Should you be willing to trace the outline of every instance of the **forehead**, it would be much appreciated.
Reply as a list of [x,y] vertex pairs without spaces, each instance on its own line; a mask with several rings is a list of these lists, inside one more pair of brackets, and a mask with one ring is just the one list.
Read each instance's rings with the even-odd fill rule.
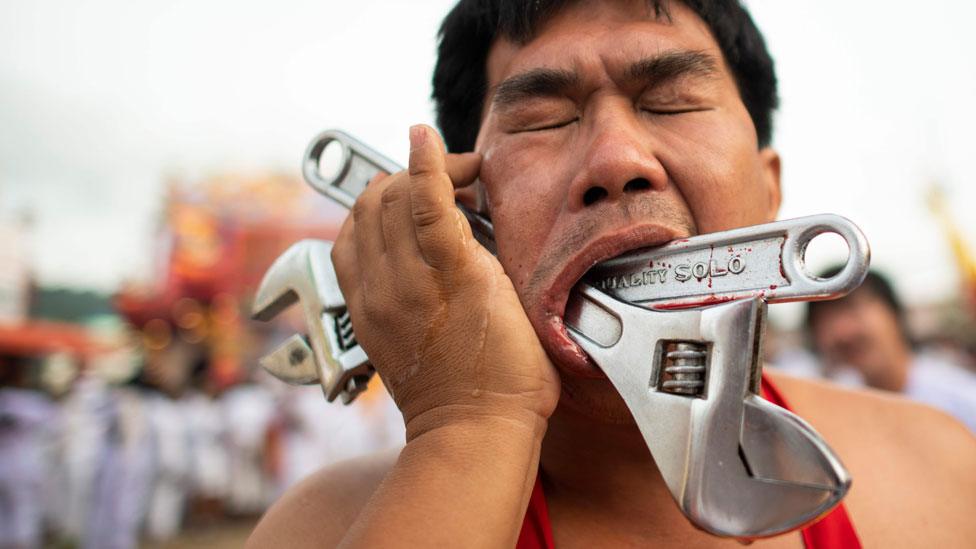
[[523,45],[502,37],[496,40],[489,52],[487,67],[489,95],[498,83],[515,74],[538,68],[551,68],[577,71],[584,75],[611,74],[626,71],[634,60],[651,56],[663,51],[682,50],[699,51],[713,55],[725,74],[730,75],[718,46],[706,24],[691,10],[679,2],[670,2],[668,8],[669,15],[657,15],[651,3],[644,0],[591,1],[587,0],[571,4],[544,22],[537,30],[533,38]]
[[830,320],[857,312],[871,311],[882,312],[893,317],[896,313],[893,308],[872,288],[862,286],[843,298],[832,301],[826,301],[819,303],[815,317],[821,317]]

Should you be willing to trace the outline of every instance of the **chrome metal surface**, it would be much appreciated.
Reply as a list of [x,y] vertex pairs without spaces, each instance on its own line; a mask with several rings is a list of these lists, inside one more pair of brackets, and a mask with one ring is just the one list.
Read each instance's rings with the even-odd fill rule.
[[[848,293],[862,282],[870,262],[869,246],[862,232],[849,220],[837,215],[822,214],[692,237],[675,241],[660,247],[632,252],[599,264],[583,278],[590,285],[622,301],[656,308],[669,309],[703,306],[758,296],[770,303],[832,299]],[[805,263],[805,253],[808,245],[817,235],[833,232],[841,236],[849,247],[849,256],[844,268],[834,277],[822,279],[808,273]]]
[[252,310],[253,318],[264,321],[270,320],[295,303],[301,303],[308,331],[306,336],[294,335],[261,360],[262,367],[283,381],[294,384],[321,384],[328,402],[341,396],[343,402],[350,403],[364,388],[374,372],[365,353],[353,338],[343,295],[339,288],[330,255],[332,246],[330,242],[315,240],[303,240],[293,245],[273,263],[263,279],[256,294]]
[[[391,174],[404,170],[402,166],[348,134],[339,130],[332,129],[324,131],[315,137],[306,149],[303,159],[302,168],[304,178],[314,189],[350,209],[371,180],[379,174]],[[460,203],[456,205],[469,222],[475,239],[492,253],[496,255],[496,247],[493,236],[493,228],[490,221],[484,214],[487,209],[484,194],[480,192],[477,196],[477,211],[473,211]],[[333,177],[324,176],[320,170],[322,156],[331,143],[341,148],[341,159]]]
[[684,342],[663,344],[664,354],[660,371],[662,375],[656,380],[662,391],[671,393],[697,396],[702,394],[705,387],[706,363],[708,356],[707,346],[698,343]]
[[[356,199],[362,192],[369,181],[379,174],[390,174],[403,170],[398,164],[350,135],[339,130],[327,130],[315,137],[307,148],[303,158],[302,170],[304,178],[313,188],[351,210]],[[333,177],[327,177],[320,172],[321,157],[329,145],[334,143],[341,149],[341,159]]]
[[[793,530],[811,522],[840,502],[850,486],[850,477],[838,459],[816,432],[794,414],[761,399],[757,393],[760,368],[759,360],[765,303],[757,297],[695,310],[660,312],[618,301],[586,284],[580,286],[578,302],[565,319],[572,337],[602,369],[626,402],[670,491],[686,516],[698,527],[713,534],[746,539],[766,537]],[[702,363],[697,353],[707,348],[707,371],[701,392],[676,394],[660,384],[661,347],[675,343],[676,359]],[[597,324],[613,324],[610,328],[597,330],[593,338],[589,333]]]

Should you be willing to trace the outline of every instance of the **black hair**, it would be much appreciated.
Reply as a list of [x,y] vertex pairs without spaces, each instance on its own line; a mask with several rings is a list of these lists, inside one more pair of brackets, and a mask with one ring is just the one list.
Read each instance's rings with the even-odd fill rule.
[[[907,323],[907,318],[904,306],[887,277],[879,272],[872,270],[867,273],[860,287],[853,291],[858,293],[866,292],[877,298],[890,309],[895,316],[898,325],[903,336],[910,344],[914,344]],[[815,324],[818,312],[838,304],[843,304],[846,299],[850,299],[852,294],[838,300],[832,301],[815,301],[807,303],[806,314],[806,324],[811,330]],[[825,270],[819,274],[819,278],[830,278],[842,271],[842,266],[835,266]]]
[[[463,152],[473,150],[480,123],[487,87],[487,61],[489,49],[497,37],[503,37],[522,45],[532,39],[540,26],[560,10],[572,4],[576,0],[460,0],[443,21],[439,35],[438,57],[432,80],[438,123],[450,152]],[[708,26],[736,80],[740,96],[754,123],[760,147],[768,146],[772,141],[773,113],[778,106],[777,83],[773,62],[762,36],[748,12],[737,0],[679,0],[695,12]],[[668,0],[648,0],[657,17],[668,17]]]

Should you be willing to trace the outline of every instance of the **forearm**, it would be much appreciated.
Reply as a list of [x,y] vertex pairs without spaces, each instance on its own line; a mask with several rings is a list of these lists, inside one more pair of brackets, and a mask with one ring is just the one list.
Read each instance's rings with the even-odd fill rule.
[[398,461],[373,496],[343,541],[342,547],[507,547],[514,546],[537,473],[540,448],[546,422],[541,417],[514,418],[483,417],[426,430],[407,444]]

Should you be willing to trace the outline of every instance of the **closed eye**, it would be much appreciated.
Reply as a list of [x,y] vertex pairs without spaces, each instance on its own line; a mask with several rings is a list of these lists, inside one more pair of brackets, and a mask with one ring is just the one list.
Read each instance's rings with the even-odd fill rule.
[[559,129],[570,125],[578,121],[578,118],[574,117],[574,118],[567,120],[545,125],[533,127],[525,128],[515,133],[526,132],[536,132]]
[[682,108],[647,108],[641,109],[643,112],[654,115],[667,116],[671,116],[691,113],[708,111],[712,110],[711,108],[699,107],[688,107]]

